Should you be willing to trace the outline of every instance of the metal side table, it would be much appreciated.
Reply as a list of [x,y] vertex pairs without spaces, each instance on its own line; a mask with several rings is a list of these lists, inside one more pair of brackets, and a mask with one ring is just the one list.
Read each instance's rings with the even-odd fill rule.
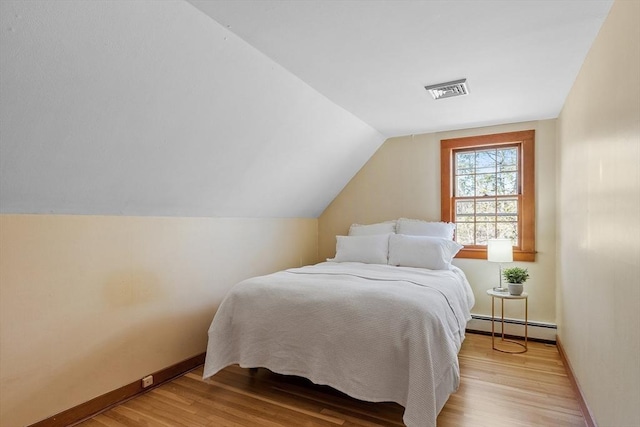
[[[526,352],[528,349],[528,295],[525,291],[520,295],[511,295],[506,292],[499,292],[489,289],[486,293],[492,297],[491,332],[493,349],[501,352],[513,354],[518,354]],[[505,339],[504,304],[504,300],[524,300],[525,304],[524,335],[524,343],[509,339]],[[523,349],[514,351],[502,349],[496,346],[495,337],[495,323],[496,319],[495,314],[495,300],[497,297],[501,302],[501,338],[499,343],[506,342],[520,346]]]

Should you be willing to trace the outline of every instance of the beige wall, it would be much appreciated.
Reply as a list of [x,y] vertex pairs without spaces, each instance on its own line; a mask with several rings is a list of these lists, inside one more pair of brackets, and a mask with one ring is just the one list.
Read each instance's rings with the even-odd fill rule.
[[219,303],[231,285],[243,278],[315,262],[317,255],[317,219],[224,219],[32,215],[2,215],[0,221],[0,425],[7,427],[21,426],[35,422],[140,378],[150,373],[205,351],[208,326]]
[[640,1],[618,1],[614,4],[582,67],[558,120],[558,208],[558,333],[589,405],[600,426],[640,426],[640,229]]
[[[321,260],[335,255],[335,236],[346,234],[351,223],[370,223],[402,217],[436,220],[440,220],[440,139],[532,129],[536,130],[536,178],[537,198],[536,213],[537,261],[533,263],[514,263],[528,268],[532,276],[526,286],[530,294],[530,319],[551,323],[555,322],[555,159],[556,125],[555,119],[506,125],[402,137],[388,139],[383,145],[343,190],[319,218],[319,256]],[[482,260],[459,259],[453,262],[465,271],[476,296],[475,314],[491,315],[490,298],[485,294],[486,289],[493,287],[499,278],[498,265]],[[517,305],[506,306],[506,316],[522,318],[521,307]]]

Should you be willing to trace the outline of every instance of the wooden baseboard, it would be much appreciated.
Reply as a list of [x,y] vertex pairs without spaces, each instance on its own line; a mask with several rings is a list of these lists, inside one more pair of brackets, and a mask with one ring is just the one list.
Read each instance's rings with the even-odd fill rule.
[[568,377],[575,392],[586,423],[587,427],[597,427],[595,419],[588,406],[581,389],[577,381],[570,363],[559,338],[560,337],[556,337],[556,345],[567,372]]
[[143,389],[140,379],[117,389],[109,392],[43,420],[33,424],[27,427],[58,427],[71,426],[83,421],[118,404],[137,396],[190,371],[203,364],[205,359],[205,353],[203,353],[153,373],[154,385]]

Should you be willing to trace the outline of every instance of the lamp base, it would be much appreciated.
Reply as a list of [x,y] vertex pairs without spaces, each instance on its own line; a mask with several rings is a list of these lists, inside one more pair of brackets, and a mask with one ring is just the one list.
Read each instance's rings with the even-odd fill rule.
[[493,290],[495,292],[507,293],[508,292],[508,288],[504,287],[494,287]]

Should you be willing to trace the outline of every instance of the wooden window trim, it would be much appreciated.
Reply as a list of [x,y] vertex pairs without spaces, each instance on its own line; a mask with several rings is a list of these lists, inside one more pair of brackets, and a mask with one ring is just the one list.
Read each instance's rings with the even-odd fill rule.
[[[516,143],[521,144],[521,154],[520,165],[522,169],[522,184],[520,197],[521,207],[519,225],[520,247],[514,247],[514,261],[535,261],[535,130],[523,131],[441,140],[441,220],[447,222],[453,222],[453,183],[452,176],[453,154],[454,150],[487,146],[507,145]],[[488,254],[485,246],[465,246],[456,257],[461,258],[486,259]]]

